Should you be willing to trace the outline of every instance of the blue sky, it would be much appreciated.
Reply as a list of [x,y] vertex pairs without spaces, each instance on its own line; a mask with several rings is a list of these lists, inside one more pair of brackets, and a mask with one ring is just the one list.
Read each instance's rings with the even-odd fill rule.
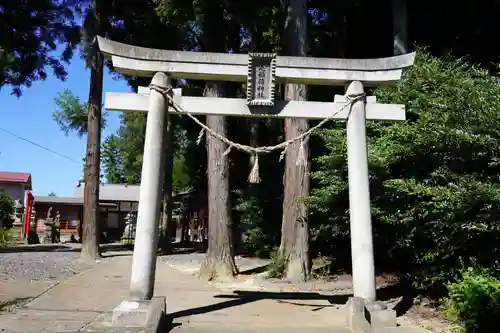
[[[90,71],[86,69],[83,62],[76,53],[71,63],[67,68],[69,74],[66,81],[61,81],[51,75],[44,81],[36,82],[29,88],[24,88],[22,96],[18,98],[12,95],[10,86],[4,86],[0,93],[0,171],[26,172],[32,175],[33,189],[34,195],[46,195],[51,192],[55,192],[59,196],[70,196],[76,183],[82,174],[82,158],[85,153],[86,137],[79,138],[74,134],[65,135],[51,117],[55,107],[54,99],[60,91],[68,89],[78,96],[82,102],[88,100],[88,92]],[[125,81],[114,80],[106,69],[105,74],[103,92],[126,92],[130,90]],[[102,139],[119,128],[119,112],[108,112],[108,123],[107,128],[103,130]],[[13,136],[1,130],[6,130],[77,161],[71,161]]]

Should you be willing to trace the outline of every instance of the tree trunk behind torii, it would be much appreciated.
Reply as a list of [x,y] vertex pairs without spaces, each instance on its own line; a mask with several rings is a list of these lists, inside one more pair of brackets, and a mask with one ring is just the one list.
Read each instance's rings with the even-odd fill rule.
[[[310,165],[308,160],[309,150],[308,143],[304,142],[304,150],[307,163],[298,167],[296,163],[299,152],[300,142],[296,142],[287,151],[285,161],[284,188],[283,214],[280,253],[286,260],[285,275],[288,280],[298,282],[307,280],[311,271],[311,261],[309,251],[309,238],[308,211],[306,206],[297,200],[301,197],[309,196],[309,175]],[[285,25],[285,51],[287,56],[307,56],[307,0],[288,0],[284,2],[287,15]],[[308,129],[308,121],[301,119],[285,119],[285,140],[291,139],[300,135]],[[285,85],[285,100],[307,100],[307,89],[306,85],[289,84]]]

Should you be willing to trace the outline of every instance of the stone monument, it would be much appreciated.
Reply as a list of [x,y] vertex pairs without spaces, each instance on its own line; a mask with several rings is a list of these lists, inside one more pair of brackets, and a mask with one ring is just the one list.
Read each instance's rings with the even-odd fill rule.
[[29,221],[30,225],[29,226],[27,238],[28,244],[38,244],[40,243],[40,239],[38,234],[36,230],[36,219],[35,221],[36,215],[36,211],[34,207],[31,209],[31,213]]
[[125,220],[125,226],[124,231],[122,235],[122,239],[127,240],[131,240],[135,238],[136,224],[136,214],[132,212],[130,212],[126,215]]
[[55,243],[60,243],[60,215],[59,211],[56,211],[56,214],[53,225],[52,242]]
[[51,215],[52,209],[50,206],[47,212],[46,218],[44,222],[44,231],[42,244],[49,244],[53,242],[53,233],[54,223],[53,219]]
[[23,217],[24,207],[22,203],[18,200],[14,200],[13,206],[14,210],[12,217],[12,225],[8,227],[12,227],[17,228],[22,228],[23,222]]
[[30,229],[32,228],[36,228],[36,211],[34,206],[31,211],[30,222]]

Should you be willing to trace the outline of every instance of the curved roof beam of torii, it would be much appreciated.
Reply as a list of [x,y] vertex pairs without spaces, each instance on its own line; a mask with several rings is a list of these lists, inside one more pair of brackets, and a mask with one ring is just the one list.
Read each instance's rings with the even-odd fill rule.
[[[121,73],[135,76],[150,77],[157,72],[165,72],[175,78],[246,82],[248,73],[248,54],[215,53],[151,49],[116,42],[97,36],[99,48],[112,62],[115,69]],[[361,81],[367,86],[371,86],[383,84],[393,84],[399,80],[403,69],[414,64],[415,52],[404,55],[386,58],[366,59],[344,59],[276,56],[276,77],[278,82],[296,83],[322,85],[342,85],[347,81]]]

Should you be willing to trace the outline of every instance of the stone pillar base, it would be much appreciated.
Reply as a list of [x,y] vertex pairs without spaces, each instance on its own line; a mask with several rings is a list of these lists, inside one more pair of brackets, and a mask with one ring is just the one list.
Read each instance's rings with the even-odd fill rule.
[[387,309],[387,307],[384,303],[375,301],[376,302],[370,302],[365,304],[366,310],[366,316],[371,326],[374,333],[385,332],[390,328],[397,328],[397,315],[395,310],[391,309]]
[[143,327],[145,328],[154,326],[158,326],[160,322],[163,318],[166,312],[166,297],[154,297],[149,301],[122,301],[119,306],[113,310],[112,321],[112,326],[123,327]]
[[350,297],[346,305],[348,325],[354,333],[388,333],[390,329],[394,329],[397,328],[397,318],[396,311],[387,308],[384,303],[377,301],[372,301],[366,302],[363,298],[357,297]]
[[372,330],[370,324],[366,318],[365,311],[365,302],[363,298],[359,297],[351,297],[346,304],[347,316],[347,323],[349,328],[355,333],[372,333]]

